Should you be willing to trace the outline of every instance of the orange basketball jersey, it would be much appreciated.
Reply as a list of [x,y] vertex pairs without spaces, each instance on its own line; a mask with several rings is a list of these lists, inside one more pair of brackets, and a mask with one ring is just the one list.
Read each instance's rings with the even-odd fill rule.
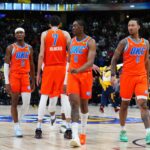
[[30,46],[27,44],[26,43],[24,47],[22,47],[18,46],[15,42],[13,45],[12,43],[13,48],[12,53],[10,66],[10,70],[11,72],[20,73],[29,73],[30,71],[30,59],[29,61],[30,55]]
[[67,41],[64,34],[62,30],[58,29],[59,30],[53,30],[51,29],[47,31],[47,34],[45,40],[45,49],[44,62],[45,66],[56,65],[66,65],[66,53]]
[[[84,64],[87,62],[88,56],[88,52],[89,50],[88,45],[88,41],[92,38],[88,36],[86,36],[86,38],[81,41],[78,41],[76,37],[73,38],[70,45],[70,64],[69,69],[74,68],[79,68]],[[87,70],[85,71],[90,71],[93,69],[91,68]]]
[[127,37],[127,44],[124,50],[123,57],[123,69],[122,73],[124,74],[131,75],[146,75],[145,60],[146,53],[147,49],[146,43],[144,38],[140,38],[142,39],[138,42],[134,41],[131,37]]

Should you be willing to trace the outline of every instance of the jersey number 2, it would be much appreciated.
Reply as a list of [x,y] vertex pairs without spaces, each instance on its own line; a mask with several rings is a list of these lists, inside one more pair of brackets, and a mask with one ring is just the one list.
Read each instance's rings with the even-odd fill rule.
[[53,47],[54,46],[56,46],[57,41],[58,37],[58,34],[54,34],[52,35],[54,39]]

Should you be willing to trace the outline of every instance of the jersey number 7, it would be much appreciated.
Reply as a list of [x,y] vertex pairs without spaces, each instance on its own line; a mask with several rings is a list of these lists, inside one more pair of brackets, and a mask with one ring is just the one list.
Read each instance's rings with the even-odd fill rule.
[[53,47],[54,46],[56,46],[58,37],[58,34],[54,34],[52,35],[54,39]]

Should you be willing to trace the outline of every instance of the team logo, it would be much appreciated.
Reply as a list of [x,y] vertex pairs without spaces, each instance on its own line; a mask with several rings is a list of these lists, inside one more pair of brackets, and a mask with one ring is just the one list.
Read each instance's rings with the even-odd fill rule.
[[139,56],[144,54],[145,48],[143,47],[133,47],[130,53],[132,55],[138,55]]
[[148,90],[144,90],[146,91],[143,93],[148,94]]
[[140,61],[140,56],[142,56],[143,55],[145,50],[146,50],[145,47],[133,47],[131,50],[130,55],[136,56],[136,63],[139,63]]
[[86,92],[87,97],[88,96],[91,96],[91,92]]
[[16,59],[28,59],[29,57],[29,52],[17,52],[16,55]]
[[83,54],[83,50],[85,49],[85,46],[73,46],[70,51],[70,54]]
[[29,86],[27,86],[27,90],[31,90],[31,87]]

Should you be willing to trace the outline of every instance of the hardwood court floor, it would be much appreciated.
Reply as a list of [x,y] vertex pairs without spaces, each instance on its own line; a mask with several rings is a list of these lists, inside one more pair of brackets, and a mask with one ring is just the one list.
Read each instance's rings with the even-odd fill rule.
[[[118,141],[118,136],[120,129],[120,125],[119,127],[118,120],[114,117],[118,118],[118,114],[114,114],[110,108],[107,108],[105,114],[103,115],[99,113],[99,106],[90,106],[90,116],[98,116],[96,117],[91,117],[89,121],[87,133],[87,144],[79,148],[75,148],[75,150],[150,150],[150,146],[146,146],[144,138],[145,138],[145,134],[144,125],[141,123],[132,123],[140,120],[140,114],[138,109],[136,108],[129,109],[129,122],[126,127],[128,132],[129,139],[129,143],[122,143]],[[0,120],[0,150],[73,150],[69,146],[69,140],[64,140],[63,135],[59,133],[59,129],[60,125],[56,124],[53,128],[47,123],[43,124],[43,139],[38,140],[34,138],[34,133],[36,126],[36,122],[28,123],[22,123],[22,127],[24,132],[24,138],[18,138],[14,137],[13,128],[13,123],[9,121],[4,118]],[[10,115],[10,106],[0,106],[0,117],[5,117]],[[28,114],[37,114],[37,109],[31,107]],[[60,114],[60,107],[58,107],[57,114]],[[32,120],[33,116],[27,118],[27,120]],[[108,116],[113,116],[113,118],[109,118]],[[102,122],[104,124],[98,124]]]

